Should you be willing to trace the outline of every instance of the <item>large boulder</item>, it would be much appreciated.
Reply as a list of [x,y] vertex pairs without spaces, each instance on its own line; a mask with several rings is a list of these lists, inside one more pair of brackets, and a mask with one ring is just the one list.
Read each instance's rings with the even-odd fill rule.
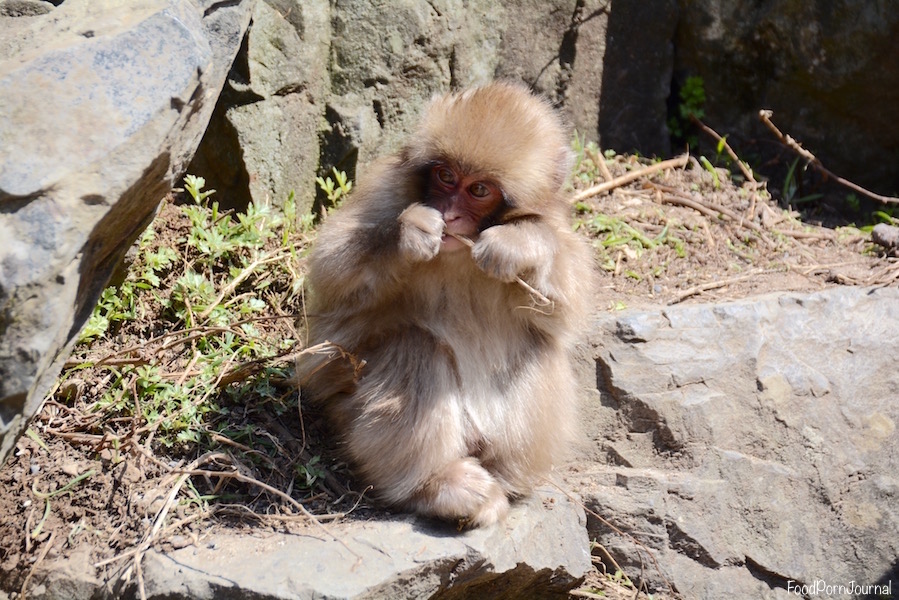
[[[317,193],[313,175],[329,175],[334,166],[353,177],[376,156],[396,149],[414,127],[425,103],[433,94],[504,77],[524,81],[559,105],[579,134],[611,149],[661,156],[671,153],[668,118],[678,114],[679,89],[691,75],[704,81],[706,120],[756,163],[783,150],[757,120],[759,108],[772,108],[781,127],[801,140],[837,172],[887,193],[899,187],[891,166],[898,156],[899,59],[890,50],[899,19],[888,7],[855,0],[791,3],[708,0],[658,0],[635,2],[515,0],[503,3],[475,0],[466,3],[413,0],[386,3],[358,0],[334,3],[323,0],[259,0],[252,26],[191,171],[206,177],[223,202],[240,207],[251,201],[280,203],[293,191],[302,207],[310,207]],[[714,153],[714,141],[700,136],[701,152]],[[786,168],[793,156],[789,153],[774,163]]]
[[5,458],[46,394],[112,272],[131,243],[151,220],[158,204],[181,175],[199,143],[249,19],[252,0],[229,2],[181,0],[68,0],[59,6],[18,3],[34,9],[0,12],[0,239],[0,441],[0,460]]
[[645,155],[667,156],[671,151],[670,134],[667,125],[675,52],[673,40],[678,21],[677,0],[645,0],[638,2],[613,2],[609,13],[605,43],[606,49],[602,59],[602,92],[599,97],[599,120],[595,129],[602,148],[626,152],[637,151]]
[[597,329],[596,398],[591,426],[599,460],[576,474],[591,510],[641,542],[642,548],[595,519],[588,522],[590,532],[630,574],[641,573],[659,589],[666,589],[665,579],[687,598],[795,598],[803,586],[870,585],[897,581],[899,562],[899,374],[894,362],[899,350],[899,291],[895,289],[837,288],[809,295],[790,293],[715,305],[680,306],[603,318]]
[[308,210],[315,195],[314,183],[319,163],[319,138],[330,86],[327,65],[331,39],[329,2],[325,0],[259,0],[255,5],[250,26],[237,59],[229,72],[218,104],[189,171],[207,179],[208,187],[218,190],[217,199],[223,207],[246,207],[250,201],[281,203],[294,192],[301,207]]
[[[564,600],[591,567],[583,509],[555,488],[541,488],[531,497],[515,504],[504,522],[488,528],[459,532],[451,525],[409,515],[351,516],[316,528],[311,522],[301,534],[216,527],[205,534],[194,544],[174,550],[151,549],[142,560],[142,578],[147,599],[189,598],[200,600],[251,598],[263,600],[330,598],[362,599],[473,598],[507,599],[532,598]],[[28,596],[40,600],[87,600],[104,596],[104,583],[95,577],[88,551],[64,558],[47,557],[41,565]],[[134,580],[120,588],[112,583],[114,597],[140,598],[140,592]]]

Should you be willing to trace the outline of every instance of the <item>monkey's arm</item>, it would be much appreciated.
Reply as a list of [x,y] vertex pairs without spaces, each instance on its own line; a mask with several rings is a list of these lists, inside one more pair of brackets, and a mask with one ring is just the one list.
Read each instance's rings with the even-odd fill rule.
[[[439,253],[444,223],[439,211],[416,203],[411,204],[403,190],[389,189],[382,184],[359,189],[352,203],[342,208],[331,217],[320,233],[310,260],[310,281],[314,291],[328,306],[342,306],[348,303],[356,309],[388,299],[401,285],[403,276],[411,264],[432,259]],[[381,181],[390,182],[395,178],[384,176]]]
[[573,234],[562,226],[557,226],[540,218],[526,218],[491,227],[483,231],[472,249],[472,256],[479,268],[492,277],[505,282],[513,282],[518,276],[553,302],[557,309],[563,311],[583,297],[582,289],[590,285],[592,275],[589,268],[590,262],[582,244],[578,243]]
[[555,256],[558,250],[558,244],[553,230],[548,224],[537,218],[516,220],[508,223],[494,226],[483,231],[472,249],[472,256],[479,268],[493,278],[506,282],[512,282],[519,276],[543,293],[549,292],[551,284],[550,280]]

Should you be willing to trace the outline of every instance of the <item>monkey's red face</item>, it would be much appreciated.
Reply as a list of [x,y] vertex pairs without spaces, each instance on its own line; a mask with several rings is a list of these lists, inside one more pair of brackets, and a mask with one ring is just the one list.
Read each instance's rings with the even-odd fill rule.
[[431,168],[428,185],[427,204],[441,211],[445,224],[445,231],[442,239],[441,252],[458,250],[465,245],[449,233],[470,238],[478,233],[481,222],[497,210],[503,199],[502,192],[497,184],[477,174],[467,174],[447,163],[438,163]]

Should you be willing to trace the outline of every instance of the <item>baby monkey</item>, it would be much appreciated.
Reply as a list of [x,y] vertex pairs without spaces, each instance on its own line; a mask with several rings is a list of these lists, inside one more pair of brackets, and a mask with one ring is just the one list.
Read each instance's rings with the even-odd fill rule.
[[569,204],[561,190],[571,165],[568,137],[552,107],[517,84],[496,83],[433,99],[414,138],[395,155],[377,162],[340,209],[325,221],[309,259],[309,345],[330,342],[344,353],[336,359],[319,354],[303,355],[298,365],[298,378],[305,398],[321,403],[355,470],[386,505],[472,526],[487,526],[503,518],[512,499],[526,494],[563,454],[575,428],[576,389],[568,355],[576,332],[583,324],[591,298],[592,262],[587,246],[571,231]]

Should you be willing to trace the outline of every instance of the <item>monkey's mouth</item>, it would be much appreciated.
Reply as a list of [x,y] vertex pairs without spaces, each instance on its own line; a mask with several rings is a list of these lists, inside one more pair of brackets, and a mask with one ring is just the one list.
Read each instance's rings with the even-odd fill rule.
[[448,233],[443,233],[441,240],[441,245],[440,252],[454,252],[469,246],[470,242],[467,244],[458,238]]
[[471,248],[477,239],[479,233],[477,229],[469,224],[456,221],[451,223],[446,224],[441,239],[441,252],[449,252],[456,251],[463,248]]

